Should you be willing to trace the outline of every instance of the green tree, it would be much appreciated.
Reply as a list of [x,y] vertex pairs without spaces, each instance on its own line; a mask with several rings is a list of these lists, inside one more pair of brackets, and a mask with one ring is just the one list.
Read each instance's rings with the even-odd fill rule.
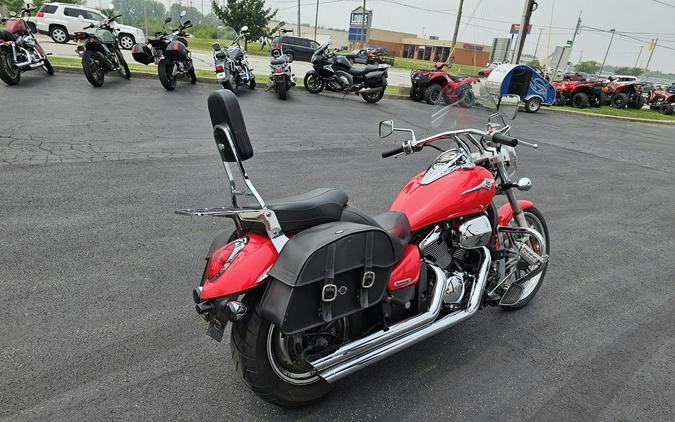
[[615,75],[616,74],[622,75],[626,75],[639,76],[642,72],[642,70],[638,68],[626,67],[619,67],[614,70]]
[[270,36],[272,31],[268,29],[269,21],[276,16],[278,9],[265,8],[265,0],[227,0],[227,4],[221,7],[216,1],[212,1],[212,8],[214,13],[225,25],[230,26],[238,31],[242,26],[248,26],[251,38],[256,39],[262,36]]
[[21,9],[25,4],[23,0],[0,0],[0,6],[4,6],[4,7],[8,13],[10,12],[14,12],[19,13]]
[[146,12],[148,19],[156,18],[163,19],[166,14],[166,9],[164,5],[158,1],[148,0],[113,0],[112,3],[116,12],[123,15],[123,18],[133,19],[134,18],[145,18]]
[[536,57],[527,63],[528,66],[533,68],[536,69],[541,68],[541,65],[538,59]]
[[[84,5],[86,2],[86,0],[59,0],[60,3],[76,4],[80,5]],[[39,9],[42,5],[44,3],[48,1],[49,0],[33,0],[32,3],[35,7]],[[0,0],[1,3],[4,0]]]
[[584,72],[588,73],[593,74],[597,73],[600,69],[601,64],[595,61],[585,61],[579,63],[575,66],[575,70],[578,72]]

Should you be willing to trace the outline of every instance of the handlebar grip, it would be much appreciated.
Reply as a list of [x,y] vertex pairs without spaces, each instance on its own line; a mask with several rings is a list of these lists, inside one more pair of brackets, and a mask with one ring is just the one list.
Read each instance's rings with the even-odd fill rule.
[[381,154],[382,158],[387,158],[398,154],[404,152],[403,146],[400,146],[391,150],[382,152]]
[[518,139],[502,134],[497,132],[492,135],[492,141],[501,144],[509,146],[514,147],[518,145]]

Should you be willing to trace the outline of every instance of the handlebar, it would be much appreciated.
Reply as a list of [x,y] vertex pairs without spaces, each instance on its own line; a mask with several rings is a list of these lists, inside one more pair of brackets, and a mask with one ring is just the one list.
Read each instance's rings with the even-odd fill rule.
[[499,132],[494,132],[491,136],[491,140],[496,143],[513,147],[517,146],[519,141],[515,138],[503,134]]
[[387,158],[401,153],[405,151],[405,150],[402,144],[401,146],[398,147],[381,153],[382,158]]

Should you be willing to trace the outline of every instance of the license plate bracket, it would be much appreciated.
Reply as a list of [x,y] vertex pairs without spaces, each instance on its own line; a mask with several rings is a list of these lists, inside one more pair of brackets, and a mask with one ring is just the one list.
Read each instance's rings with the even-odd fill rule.
[[220,321],[216,319],[212,319],[209,323],[207,331],[207,335],[220,343],[222,341],[225,325],[220,322]]

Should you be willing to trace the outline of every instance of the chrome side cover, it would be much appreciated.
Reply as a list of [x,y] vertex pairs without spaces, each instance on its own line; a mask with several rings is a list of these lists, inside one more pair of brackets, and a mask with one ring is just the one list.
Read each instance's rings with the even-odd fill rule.
[[468,249],[476,249],[487,245],[492,235],[492,227],[489,220],[486,215],[481,215],[481,216],[471,219],[462,223],[458,228],[458,243],[461,248]]

